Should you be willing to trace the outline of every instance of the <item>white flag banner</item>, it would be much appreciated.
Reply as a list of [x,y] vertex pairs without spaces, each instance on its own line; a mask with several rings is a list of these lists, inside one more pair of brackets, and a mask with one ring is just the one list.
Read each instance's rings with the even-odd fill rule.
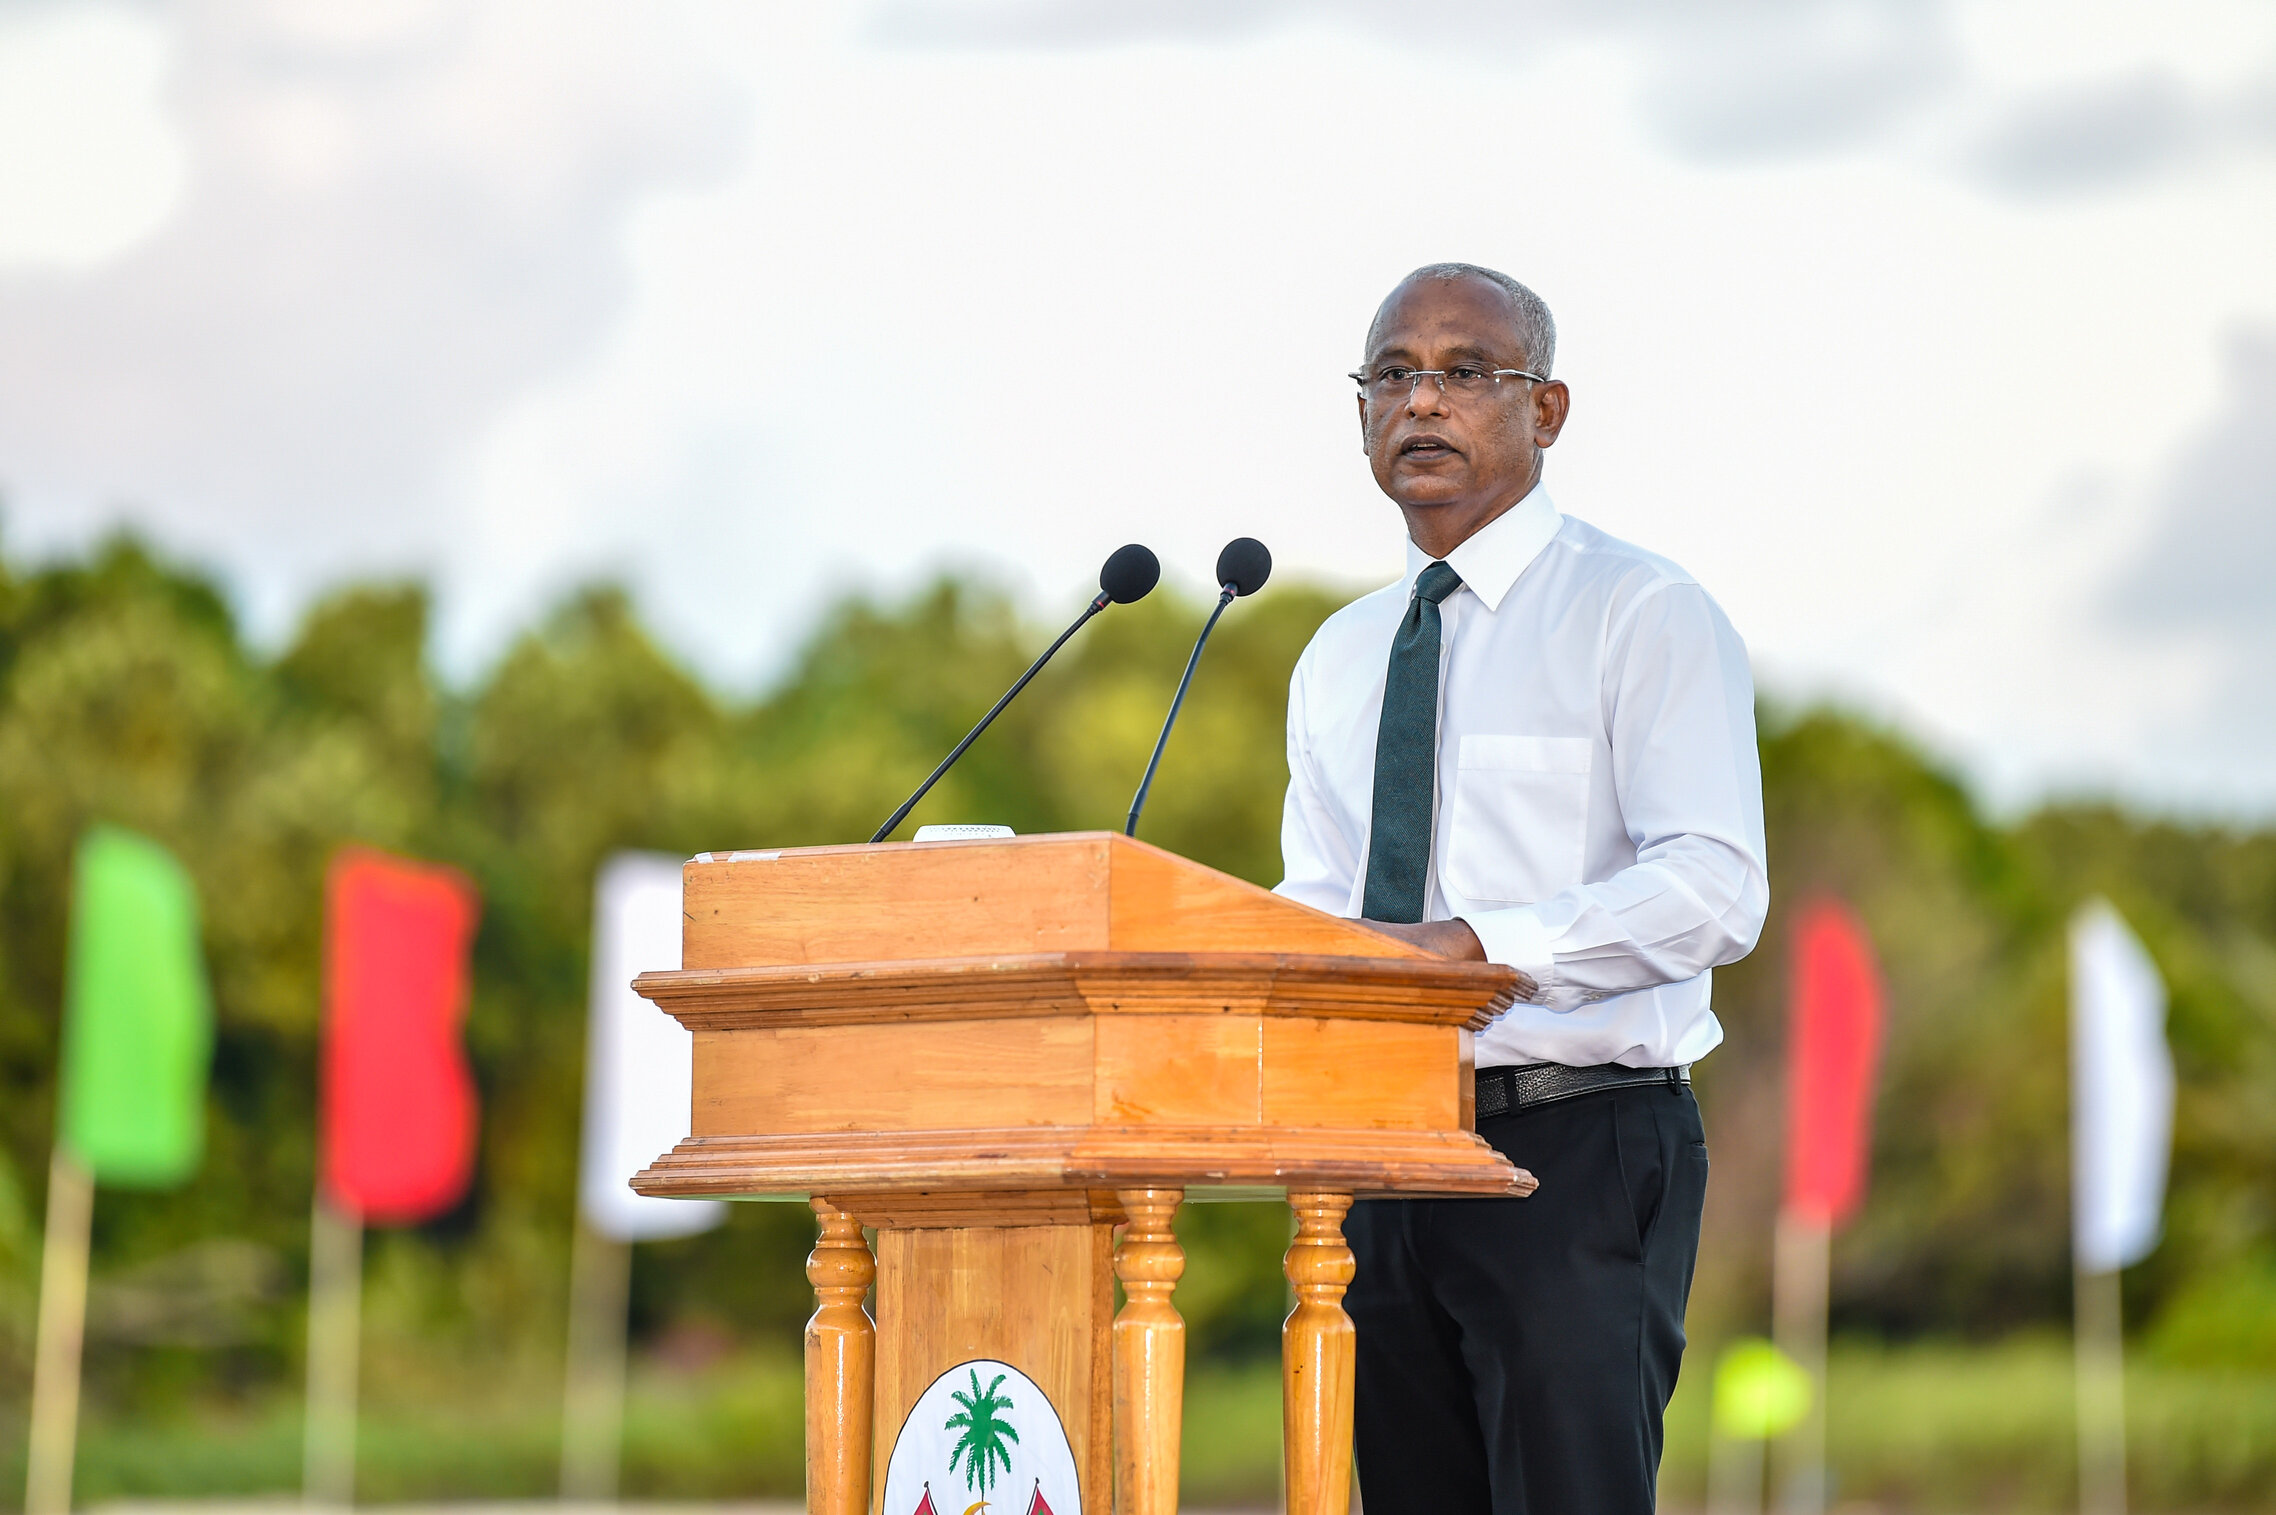
[[2073,1213],[2075,1258],[2080,1270],[2099,1274],[2128,1266],[2146,1256],[2158,1242],[2171,1139],[2175,1077],[2165,1033],[2166,989],[2151,958],[2114,908],[2105,900],[2094,900],[2075,914],[2070,929]]
[[710,1228],[725,1218],[722,1202],[657,1199],[634,1194],[627,1185],[632,1176],[689,1134],[692,1093],[692,1036],[686,1029],[633,991],[629,983],[641,971],[679,968],[681,961],[682,890],[680,860],[660,853],[619,853],[605,863],[597,877],[579,1204],[586,1221],[602,1234],[627,1242],[687,1235]]

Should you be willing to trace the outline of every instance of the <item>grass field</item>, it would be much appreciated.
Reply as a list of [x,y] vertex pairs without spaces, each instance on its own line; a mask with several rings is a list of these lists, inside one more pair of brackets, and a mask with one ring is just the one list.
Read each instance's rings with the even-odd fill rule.
[[[1829,1366],[1828,1458],[1837,1502],[1859,1501],[1894,1510],[2052,1511],[2076,1508],[2072,1364],[2067,1339],[2021,1338],[1987,1348],[1935,1342],[1885,1348],[1856,1342],[1836,1344]],[[2128,1371],[2129,1477],[2136,1511],[2276,1509],[2276,1375],[2168,1370],[2136,1362]],[[1661,1489],[1673,1503],[1696,1504],[1703,1495],[1707,1454],[1705,1360],[1693,1360],[1671,1411]]]
[[[1829,1441],[1838,1499],[1895,1511],[2061,1510],[2073,1507],[2070,1357],[2062,1340],[2015,1340],[1996,1346],[1838,1344],[1832,1358]],[[801,1487],[799,1366],[790,1357],[747,1355],[689,1374],[643,1368],[632,1383],[626,1436],[625,1495],[641,1499],[796,1499]],[[2136,1365],[2128,1376],[2132,1481],[2137,1511],[2276,1509],[2276,1375],[2215,1374]],[[422,1405],[370,1405],[362,1427],[358,1493],[365,1502],[546,1497],[553,1491],[558,1445],[557,1404],[539,1395],[508,1403],[436,1393]],[[80,1446],[80,1501],[289,1493],[297,1484],[301,1443],[297,1401],[130,1424],[92,1413]],[[1279,1393],[1276,1363],[1196,1368],[1188,1384],[1183,1501],[1188,1507],[1271,1506],[1278,1498]],[[1663,1487],[1672,1508],[1698,1506],[1707,1456],[1702,1360],[1694,1359],[1670,1415]],[[14,1508],[21,1490],[20,1412],[0,1423],[0,1508]]]

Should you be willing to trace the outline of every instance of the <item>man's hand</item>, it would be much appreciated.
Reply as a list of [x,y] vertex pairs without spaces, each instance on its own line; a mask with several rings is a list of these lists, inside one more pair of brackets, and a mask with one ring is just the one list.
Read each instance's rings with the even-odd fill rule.
[[[1409,943],[1444,958],[1466,961],[1486,961],[1482,944],[1467,923],[1459,919],[1421,924],[1401,924],[1362,919],[1359,923],[1374,931]],[[1530,975],[1519,972],[1517,991],[1519,999],[1530,1000],[1538,990]]]
[[1409,943],[1439,956],[1455,960],[1486,961],[1482,943],[1465,921],[1454,920],[1416,924],[1407,924],[1365,920],[1360,923],[1373,930]]

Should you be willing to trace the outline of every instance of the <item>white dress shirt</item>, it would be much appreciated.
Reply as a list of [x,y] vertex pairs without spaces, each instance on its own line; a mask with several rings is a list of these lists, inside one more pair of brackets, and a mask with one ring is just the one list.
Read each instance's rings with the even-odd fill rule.
[[[1743,643],[1712,598],[1677,566],[1562,514],[1540,487],[1448,555],[1463,584],[1443,602],[1433,841],[1424,919],[1467,921],[1492,961],[1522,969],[1540,987],[1477,1036],[1477,1066],[1546,1062],[1654,1067],[1693,1063],[1723,1039],[1710,1005],[1710,969],[1742,958],[1756,943],[1769,901],[1751,675]],[[1324,623],[1298,662],[1290,690],[1282,894],[1346,917],[1359,917],[1364,896],[1378,731],[1391,643],[1428,558],[1410,543],[1406,577],[1339,610]]]

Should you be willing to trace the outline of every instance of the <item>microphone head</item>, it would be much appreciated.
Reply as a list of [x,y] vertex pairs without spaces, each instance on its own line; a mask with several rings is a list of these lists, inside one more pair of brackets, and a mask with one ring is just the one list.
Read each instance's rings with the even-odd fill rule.
[[1254,538],[1243,537],[1226,544],[1217,561],[1216,569],[1219,586],[1231,586],[1238,597],[1253,594],[1265,584],[1271,573],[1271,554],[1264,544]]
[[1106,561],[1100,573],[1099,587],[1110,601],[1117,604],[1128,604],[1143,598],[1157,585],[1161,572],[1160,563],[1155,553],[1143,545],[1129,544],[1115,551]]

